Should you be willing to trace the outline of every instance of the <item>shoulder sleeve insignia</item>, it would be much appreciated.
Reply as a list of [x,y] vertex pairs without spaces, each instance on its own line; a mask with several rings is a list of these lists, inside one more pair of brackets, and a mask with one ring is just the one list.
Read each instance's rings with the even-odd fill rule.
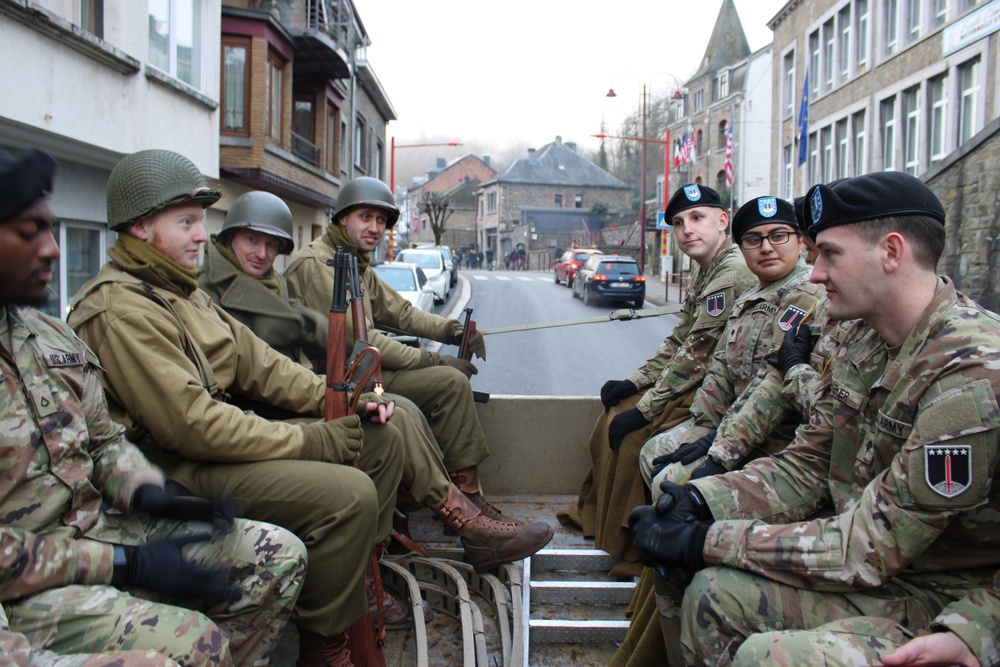
[[954,498],[969,488],[972,482],[972,447],[968,445],[924,445],[925,469],[925,475],[928,486],[937,493],[947,498]]
[[802,309],[794,305],[790,305],[779,319],[778,323],[780,328],[784,331],[788,331],[800,324],[808,314],[808,311]]
[[725,292],[720,291],[706,297],[706,312],[713,317],[717,317],[725,312],[726,301]]

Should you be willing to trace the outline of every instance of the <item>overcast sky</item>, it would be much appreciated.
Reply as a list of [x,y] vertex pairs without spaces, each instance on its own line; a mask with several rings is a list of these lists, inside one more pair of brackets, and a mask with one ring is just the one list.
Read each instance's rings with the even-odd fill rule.
[[[354,0],[371,41],[367,57],[396,110],[399,119],[388,124],[388,133],[400,144],[446,140],[469,142],[480,152],[500,151],[517,145],[542,146],[559,135],[586,148],[596,148],[599,140],[589,137],[599,131],[604,117],[611,129],[640,104],[642,83],[654,92],[665,92],[674,85],[669,73],[684,81],[696,72],[723,0],[508,0],[502,3],[479,0]],[[752,51],[771,42],[771,33],[766,24],[788,0],[734,0]],[[620,97],[610,99],[604,95],[612,85]],[[452,149],[451,158],[469,150]]]

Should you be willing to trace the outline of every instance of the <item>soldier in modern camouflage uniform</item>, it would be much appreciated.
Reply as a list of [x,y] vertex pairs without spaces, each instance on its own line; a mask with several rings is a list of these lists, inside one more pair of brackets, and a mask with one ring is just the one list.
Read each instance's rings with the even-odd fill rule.
[[[752,634],[782,630],[807,630],[857,617],[885,619],[913,631],[928,627],[946,607],[975,589],[990,589],[1000,561],[1000,485],[994,485],[1000,412],[996,395],[1000,387],[1000,319],[955,290],[952,281],[933,272],[944,245],[944,209],[932,192],[915,177],[888,171],[815,187],[806,195],[820,255],[811,278],[827,288],[830,319],[864,319],[848,332],[830,367],[831,383],[808,424],[800,428],[792,445],[773,457],[752,461],[744,470],[677,485],[666,483],[657,506],[636,508],[630,519],[640,555],[668,576],[684,570],[696,572],[679,605],[663,609],[668,656],[672,664],[730,664],[740,645]],[[848,656],[849,664],[876,664],[891,648],[858,637],[859,655]],[[842,664],[828,654],[828,664]]]
[[[100,383],[96,358],[65,324],[28,306],[45,304],[53,263],[60,255],[51,231],[56,219],[45,194],[50,190],[56,161],[42,151],[26,151],[18,161],[0,151],[0,416],[0,577],[4,617],[0,626],[0,650],[21,664],[89,665],[187,664],[265,664],[294,606],[305,569],[304,545],[288,531],[268,524],[238,519],[230,530],[219,530],[212,502],[165,491],[163,477],[124,436],[124,428],[111,420]],[[192,609],[171,605],[184,600]],[[151,650],[166,656],[146,658]]]
[[643,478],[637,473],[639,452],[643,443],[654,433],[673,427],[687,419],[691,398],[703,379],[736,297],[756,282],[740,254],[727,235],[728,219],[716,190],[692,183],[678,189],[667,204],[665,216],[672,223],[679,248],[699,265],[686,289],[679,319],[654,356],[624,380],[608,380],[600,391],[605,410],[597,420],[588,446],[592,465],[582,485],[576,509],[558,514],[560,522],[581,527],[585,536],[595,536],[595,546],[623,560],[612,572],[617,575],[638,576],[640,569],[626,523],[628,509],[649,500]]
[[[823,296],[823,288],[809,283],[810,270],[802,259],[801,232],[790,203],[769,195],[751,200],[740,208],[733,219],[733,239],[740,247],[749,268],[760,282],[737,298],[704,381],[696,393],[691,409],[692,418],[681,425],[648,440],[640,452],[640,469],[646,481],[650,482],[654,501],[659,495],[659,480],[683,481],[705,460],[721,422],[740,395],[760,384],[759,372],[769,368],[764,359],[775,353],[787,331],[797,328],[813,311]],[[746,457],[765,455],[786,445],[791,440],[798,418],[793,414],[785,423],[783,432],[768,433],[750,449],[727,452],[726,463],[716,459],[709,461],[723,471],[737,467]]]

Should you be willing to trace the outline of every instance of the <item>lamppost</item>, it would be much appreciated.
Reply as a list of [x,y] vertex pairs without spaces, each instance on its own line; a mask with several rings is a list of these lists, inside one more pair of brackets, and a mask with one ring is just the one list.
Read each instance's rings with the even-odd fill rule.
[[[395,153],[397,149],[425,147],[450,146],[462,146],[463,144],[459,142],[430,143],[414,144],[397,145],[394,136],[391,140],[390,163],[390,188],[395,199]],[[394,230],[390,228],[388,242],[388,258],[390,262],[394,259]]]
[[[648,116],[647,101],[647,83],[642,83],[641,114],[641,137],[607,137],[629,140],[641,141],[640,210],[640,243],[639,266],[641,274],[645,274],[645,266],[646,242],[645,238],[646,220],[646,143],[665,143],[664,173],[665,181],[665,201],[669,196],[669,129],[666,133],[665,141],[647,138],[647,122]],[[672,96],[674,100],[683,97],[679,81],[671,74],[664,72],[660,72],[653,75],[653,79],[661,74],[671,77],[675,83],[675,90]],[[605,97],[614,98],[618,96],[614,90],[612,80],[612,84]],[[627,72],[633,76],[639,81],[638,75]],[[598,137],[604,137],[601,135],[592,135]]]

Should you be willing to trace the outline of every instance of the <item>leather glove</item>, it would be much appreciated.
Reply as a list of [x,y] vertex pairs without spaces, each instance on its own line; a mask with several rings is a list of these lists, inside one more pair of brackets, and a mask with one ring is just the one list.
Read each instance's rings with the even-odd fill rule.
[[787,330],[780,346],[777,363],[772,357],[767,358],[769,363],[780,371],[784,377],[793,366],[802,363],[808,363],[812,346],[811,330],[808,324],[801,324],[796,328]]
[[689,478],[689,481],[726,473],[730,471],[725,466],[714,457],[708,457],[693,471]]
[[655,457],[652,462],[652,466],[657,474],[668,465],[674,463],[680,463],[683,465],[688,465],[707,455],[714,441],[716,431],[714,430],[693,442],[682,445],[673,452]]
[[624,438],[630,433],[640,429],[646,426],[650,423],[636,407],[619,413],[611,422],[609,426],[609,446],[612,451],[617,451],[620,447]]
[[[383,423],[391,418],[395,402],[382,395],[372,392],[367,392],[359,396],[356,413],[359,417],[363,418],[371,416],[371,421]],[[385,406],[385,418],[381,419],[379,407]],[[375,404],[376,408],[370,411],[367,406],[370,404]]]
[[166,489],[150,484],[141,485],[135,492],[129,508],[133,511],[148,514],[154,517],[183,521],[198,521],[213,522],[220,520],[230,526],[238,512],[237,504],[233,498],[225,494],[214,494],[207,499],[196,496],[176,485],[168,482]]
[[600,391],[601,400],[606,410],[618,404],[620,400],[632,396],[638,392],[638,388],[629,380],[608,380],[602,387]]
[[234,592],[227,583],[228,569],[203,567],[184,560],[181,549],[186,545],[211,539],[209,532],[152,543],[144,546],[124,546],[126,563],[122,566],[115,566],[111,583],[118,588],[137,588],[177,599],[224,599],[232,596]]
[[436,354],[438,353],[428,352],[433,365],[446,366],[450,366],[462,372],[466,377],[471,379],[472,376],[478,374],[478,370],[476,366],[470,362],[456,357]]
[[[484,360],[486,359],[486,354],[485,339],[482,333],[477,330],[471,336],[469,342],[469,350],[477,357]],[[461,345],[462,339],[464,332],[464,325],[457,320],[449,320],[449,338],[448,342],[455,345]]]
[[299,458],[334,463],[352,463],[358,460],[363,444],[363,434],[360,424],[360,417],[355,415],[348,416],[330,421],[324,421],[302,424],[304,435],[303,450]]
[[655,567],[658,574],[666,579],[670,579],[672,569],[679,574],[685,570],[689,573],[705,568],[707,564],[704,558],[704,547],[710,526],[690,516],[686,517],[678,512],[660,513],[656,507],[645,505],[633,509],[629,514],[628,523],[633,535],[633,543],[640,560],[644,563]]

